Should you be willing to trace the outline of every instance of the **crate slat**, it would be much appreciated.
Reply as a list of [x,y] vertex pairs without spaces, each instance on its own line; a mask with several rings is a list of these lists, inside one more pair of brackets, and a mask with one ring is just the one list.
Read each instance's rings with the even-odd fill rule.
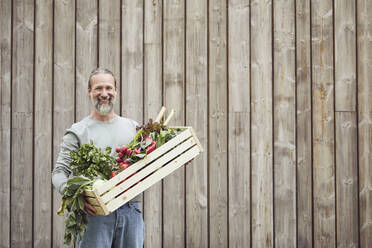
[[193,136],[189,127],[187,129],[161,146],[145,157],[145,158],[130,166],[125,170],[114,177],[101,186],[97,187],[97,194],[101,195],[112,188],[120,182],[140,169],[157,158],[173,148],[175,146],[191,136]]
[[187,150],[196,144],[196,140],[192,137],[179,145],[169,152],[168,152],[166,156],[162,156],[141,170],[119,185],[102,196],[102,200],[105,204],[119,194],[127,189],[131,186],[136,183],[143,178],[155,171],[159,168],[173,159],[183,152]]
[[137,195],[153,185],[180,167],[184,164],[192,159],[202,152],[198,146],[195,146],[183,154],[179,157],[175,159],[170,163],[158,170],[138,184],[114,200],[107,204],[107,208],[108,212],[112,212],[133,198]]

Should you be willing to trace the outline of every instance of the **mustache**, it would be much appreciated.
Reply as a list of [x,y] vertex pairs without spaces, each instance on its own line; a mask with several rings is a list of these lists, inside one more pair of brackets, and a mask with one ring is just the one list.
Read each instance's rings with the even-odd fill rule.
[[100,96],[98,98],[97,96],[97,101],[100,101],[98,102],[105,100],[109,100],[107,101],[112,102],[113,97],[111,96],[104,97]]

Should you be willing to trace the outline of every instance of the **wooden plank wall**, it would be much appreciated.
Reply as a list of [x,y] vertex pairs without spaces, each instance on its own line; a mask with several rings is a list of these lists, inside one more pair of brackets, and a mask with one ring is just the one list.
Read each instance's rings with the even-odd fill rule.
[[20,1],[0,0],[0,87],[1,91],[0,104],[0,247],[63,247],[64,219],[56,215],[62,196],[51,186],[51,176],[64,130],[90,113],[92,106],[87,95],[87,82],[90,71],[98,66],[107,67],[115,73],[119,92],[115,111],[142,123],[157,114],[162,104],[177,111],[172,124],[193,126],[205,150],[192,164],[179,170],[145,192],[141,206],[146,225],[145,247],[366,247],[372,247],[372,4],[370,0],[267,0],[117,0],[111,1],[95,0],[30,0]]

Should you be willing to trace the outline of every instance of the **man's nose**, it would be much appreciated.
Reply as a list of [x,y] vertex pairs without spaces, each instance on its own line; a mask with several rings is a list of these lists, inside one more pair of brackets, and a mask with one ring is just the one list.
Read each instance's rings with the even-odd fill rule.
[[103,97],[107,97],[109,95],[107,90],[105,89],[103,89],[101,93],[102,98]]

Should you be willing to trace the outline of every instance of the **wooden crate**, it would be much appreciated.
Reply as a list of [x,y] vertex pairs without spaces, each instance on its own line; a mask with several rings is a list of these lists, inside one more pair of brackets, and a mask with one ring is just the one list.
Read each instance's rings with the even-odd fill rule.
[[176,127],[184,130],[182,132],[158,148],[141,160],[132,165],[108,181],[90,191],[85,191],[86,197],[89,203],[95,207],[99,215],[107,215],[114,211],[118,208],[162,179],[201,153],[203,149],[192,127]]

